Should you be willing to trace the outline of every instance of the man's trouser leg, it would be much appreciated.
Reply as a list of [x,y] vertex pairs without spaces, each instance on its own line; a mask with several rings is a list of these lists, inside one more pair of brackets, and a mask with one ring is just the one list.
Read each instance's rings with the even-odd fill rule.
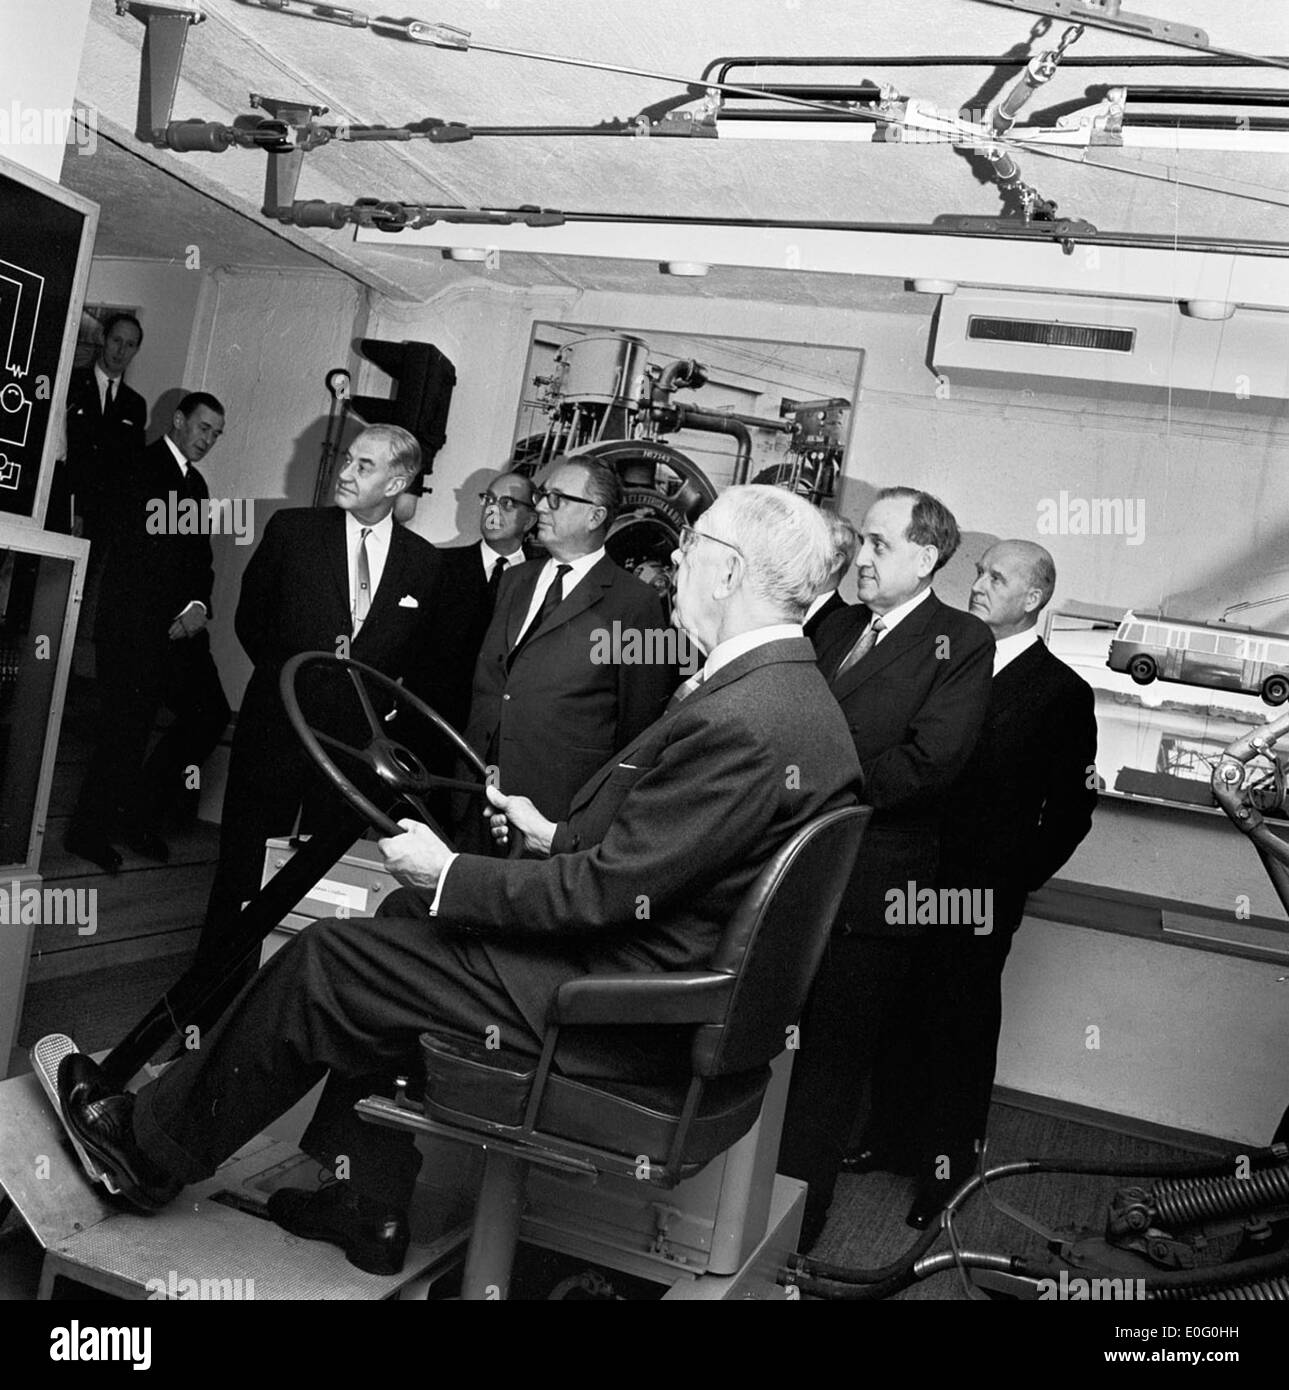
[[536,1055],[541,1046],[497,979],[480,944],[433,919],[379,918],[318,923],[303,932],[264,967],[198,1045],[139,1093],[134,1120],[136,1139],[152,1162],[186,1183],[198,1182],[330,1073],[327,1090],[302,1145],[310,1155],[329,1168],[343,1155],[354,1189],[394,1205],[406,1203],[418,1163],[411,1135],[362,1123],[353,1112],[354,1082],[420,1068],[418,1035],[434,1028],[483,1039],[487,1028],[499,1027],[502,1046]]

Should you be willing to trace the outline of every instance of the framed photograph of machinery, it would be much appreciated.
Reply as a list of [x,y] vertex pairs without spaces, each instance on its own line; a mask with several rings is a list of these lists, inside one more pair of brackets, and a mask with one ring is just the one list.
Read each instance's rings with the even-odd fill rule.
[[0,514],[38,527],[44,523],[54,464],[62,440],[61,412],[77,340],[97,222],[97,205],[0,157]]
[[[1232,742],[1271,723],[1286,710],[1289,699],[1289,636],[1218,621],[1201,621],[1071,602],[1048,612],[1044,637],[1051,651],[1091,685],[1095,693],[1098,734],[1097,775],[1104,794],[1218,812],[1210,783],[1220,752]],[[1258,756],[1247,763],[1246,784],[1262,814],[1286,819],[1285,788],[1273,761]]]
[[670,575],[670,557],[682,527],[702,513],[723,486],[748,481],[786,486],[822,506],[836,505],[864,359],[863,349],[541,322],[534,326],[519,405],[512,458],[515,468],[536,474],[553,456],[584,448],[616,464],[624,485],[626,506],[609,534],[608,549],[619,564],[662,589]]

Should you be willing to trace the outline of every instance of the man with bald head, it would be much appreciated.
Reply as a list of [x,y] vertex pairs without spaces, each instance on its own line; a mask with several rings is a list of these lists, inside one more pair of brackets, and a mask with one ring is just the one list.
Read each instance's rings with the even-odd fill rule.
[[941,838],[940,888],[993,891],[989,929],[943,927],[925,937],[914,973],[919,989],[910,1020],[910,1033],[921,1041],[922,1086],[902,1084],[918,1171],[919,1186],[908,1223],[924,1228],[975,1167],[974,1145],[985,1135],[1001,1020],[1001,976],[1012,938],[1023,917],[1026,897],[1061,869],[1088,832],[1097,798],[1095,760],[1097,736],[1092,688],[1046,648],[1035,626],[1056,585],[1052,555],[1032,541],[1002,540],[978,561],[968,609],[991,629],[996,641],[990,703],[984,727],[968,766],[949,792]]
[[538,522],[532,480],[517,472],[501,471],[489,476],[480,494],[479,540],[471,545],[440,549],[441,594],[436,635],[440,662],[450,694],[445,707],[439,711],[457,729],[463,732],[468,717],[475,664],[495,608],[502,577],[513,567],[525,563],[524,542]]

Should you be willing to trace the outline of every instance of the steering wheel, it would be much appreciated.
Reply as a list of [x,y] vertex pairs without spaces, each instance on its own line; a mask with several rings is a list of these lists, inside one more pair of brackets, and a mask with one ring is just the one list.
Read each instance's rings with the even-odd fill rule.
[[[296,654],[285,663],[280,676],[280,690],[289,720],[312,760],[346,801],[386,837],[401,835],[404,830],[335,764],[326,747],[357,762],[376,774],[392,793],[391,805],[405,801],[437,835],[448,840],[421,798],[435,788],[448,788],[483,796],[489,779],[488,768],[475,752],[441,715],[397,682],[365,664],[321,652]],[[354,746],[310,724],[300,706],[299,691],[301,672],[316,667],[346,671],[368,724],[370,739],[365,747]],[[479,775],[479,782],[431,773],[419,756],[404,744],[390,737],[368,691],[369,684],[434,727]],[[511,836],[512,849],[522,843],[522,836]]]

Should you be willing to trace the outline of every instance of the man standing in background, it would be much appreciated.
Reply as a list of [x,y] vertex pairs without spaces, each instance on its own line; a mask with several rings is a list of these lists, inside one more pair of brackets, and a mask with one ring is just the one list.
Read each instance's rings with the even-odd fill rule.
[[[939,499],[917,489],[898,487],[880,491],[863,520],[856,563],[859,603],[834,612],[814,636],[820,666],[845,714],[865,780],[861,796],[876,812],[840,909],[832,940],[802,1021],[801,1047],[794,1064],[779,1170],[810,1183],[801,1244],[807,1250],[822,1229],[851,1127],[863,1111],[878,1049],[896,1023],[897,1008],[923,926],[915,921],[892,922],[886,911],[889,890],[904,892],[909,882],[935,887],[944,795],[965,766],[980,733],[988,703],[993,636],[979,619],[947,606],[931,591],[932,578],[954,554],[961,538],[955,518]],[[885,1134],[872,1140],[871,1167],[895,1161],[878,1149],[889,1142]]]
[[981,737],[965,771],[948,794],[941,848],[940,886],[992,896],[987,930],[942,925],[922,938],[904,1020],[909,1040],[908,1064],[888,1089],[904,1106],[918,1188],[907,1219],[914,1228],[925,1229],[976,1167],[975,1146],[985,1136],[1001,1022],[1001,976],[1013,937],[1023,918],[1026,898],[1062,868],[1089,831],[1097,799],[1095,762],[1097,737],[1092,688],[1046,648],[1035,627],[1056,586],[1053,557],[1042,546],[1023,540],[1001,540],[978,562],[968,608],[990,628],[996,640],[989,708]]
[[463,731],[468,719],[475,664],[494,611],[502,577],[512,567],[524,563],[523,543],[537,523],[532,480],[519,473],[502,471],[491,476],[479,496],[481,539],[476,544],[439,549],[441,580],[436,645],[450,694],[440,712],[456,730]]
[[[554,820],[567,816],[573,794],[612,754],[627,744],[660,715],[676,683],[676,665],[658,658],[668,648],[658,639],[650,644],[654,660],[596,660],[617,630],[621,641],[634,632],[638,650],[646,632],[669,636],[661,600],[653,589],[620,568],[605,551],[605,540],[621,503],[622,487],[616,469],[602,460],[573,456],[556,460],[535,493],[538,522],[535,538],[551,557],[513,567],[500,581],[497,605],[476,665],[467,740],[487,765],[496,766],[502,792],[534,798]],[[470,814],[459,825],[467,847],[489,852],[480,817]]]
[[[97,743],[66,837],[66,848],[115,874],[123,860],[111,840],[120,839],[141,855],[164,861],[169,852],[158,832],[163,814],[182,789],[185,769],[202,765],[219,740],[230,713],[211,654],[208,631],[214,573],[209,531],[201,527],[174,529],[155,525],[158,501],[165,516],[193,504],[200,515],[210,495],[198,466],[218,440],[224,427],[225,409],[215,397],[202,391],[184,396],[174,414],[167,434],[143,451],[136,464],[114,483],[112,538],[104,569],[102,597],[95,630],[100,725]],[[176,717],[145,762],[144,756],[157,713],[164,704]]]

